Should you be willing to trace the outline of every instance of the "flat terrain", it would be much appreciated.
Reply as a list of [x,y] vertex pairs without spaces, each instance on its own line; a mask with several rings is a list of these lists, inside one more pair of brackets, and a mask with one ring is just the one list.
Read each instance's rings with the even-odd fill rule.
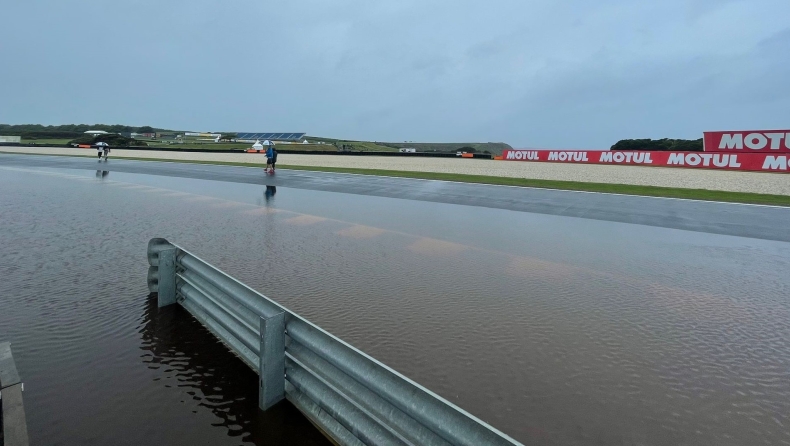
[[[301,155],[281,154],[277,162],[282,166],[332,167],[343,168],[374,169],[415,172],[430,172],[454,174],[495,176],[497,177],[633,185],[726,191],[790,196],[790,177],[783,174],[723,171],[694,169],[682,169],[628,166],[584,165],[549,163],[512,162],[472,159],[448,158],[393,157],[333,155]],[[117,149],[112,151],[112,158],[139,158],[264,164],[266,158],[261,154],[237,154],[151,151]],[[95,156],[95,149],[0,147],[0,152],[8,152],[42,154]]]
[[[147,145],[139,148],[166,149],[213,150],[245,150],[250,148],[251,143],[235,143],[227,142],[219,143],[190,140],[182,144],[168,143],[168,140],[159,140],[139,139]],[[286,148],[291,150],[308,151],[328,151],[336,150],[336,147],[330,144],[283,144],[278,145],[279,149]],[[34,144],[44,147],[48,145],[55,146],[60,146],[67,145],[74,139],[46,139],[24,140],[20,141],[24,144]],[[398,149],[378,145],[371,143],[358,143],[354,145],[354,150],[375,151],[385,151],[394,152]]]

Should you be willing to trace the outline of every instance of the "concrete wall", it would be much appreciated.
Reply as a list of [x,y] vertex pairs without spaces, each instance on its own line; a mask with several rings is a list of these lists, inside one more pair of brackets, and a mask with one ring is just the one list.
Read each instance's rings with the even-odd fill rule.
[[0,136],[0,143],[20,143],[21,141],[21,137],[19,136]]

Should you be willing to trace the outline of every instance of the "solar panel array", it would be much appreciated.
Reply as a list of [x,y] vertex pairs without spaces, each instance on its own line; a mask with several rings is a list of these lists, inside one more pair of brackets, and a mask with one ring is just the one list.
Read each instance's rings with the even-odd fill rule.
[[304,137],[306,133],[237,133],[236,136],[237,139],[250,140],[264,140],[287,141],[296,141],[300,140]]

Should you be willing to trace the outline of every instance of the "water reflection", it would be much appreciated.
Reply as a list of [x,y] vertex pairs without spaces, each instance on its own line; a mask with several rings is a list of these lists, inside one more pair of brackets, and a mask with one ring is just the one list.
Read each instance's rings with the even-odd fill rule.
[[[18,367],[34,391],[27,398],[32,444],[307,444],[324,441],[288,403],[265,415],[257,411],[255,375],[178,305],[160,310],[146,299],[144,246],[152,236],[168,235],[256,289],[262,290],[340,337],[527,444],[696,444],[735,445],[790,444],[790,276],[790,244],[647,227],[286,188],[274,205],[265,205],[265,187],[117,173],[106,184],[66,170],[29,177],[30,171],[3,169],[0,178],[0,336],[14,340],[19,348]],[[744,265],[770,265],[757,272],[744,269]],[[246,208],[230,201],[260,205]]]
[[141,357],[148,368],[159,372],[155,379],[165,388],[182,388],[184,399],[190,398],[209,410],[221,420],[213,426],[225,427],[229,437],[240,437],[241,441],[259,445],[324,445],[331,444],[287,401],[282,402],[264,413],[257,408],[257,375],[193,318],[188,312],[177,304],[158,309],[156,294],[150,294],[145,307],[141,331],[142,337],[141,349],[145,352]]
[[101,170],[97,170],[96,173],[96,178],[98,178],[102,180],[109,174],[109,171]]
[[255,199],[255,203],[259,206],[272,207],[274,204],[275,195],[277,192],[276,186],[269,186],[267,185],[263,193],[262,198],[259,194]]
[[268,204],[270,200],[272,200],[277,191],[276,187],[274,186],[266,186],[266,189],[264,193],[265,201]]

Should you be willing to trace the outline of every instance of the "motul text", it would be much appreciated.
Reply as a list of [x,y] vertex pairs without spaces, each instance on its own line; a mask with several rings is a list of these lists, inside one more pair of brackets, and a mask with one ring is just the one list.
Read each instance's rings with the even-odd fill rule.
[[764,131],[740,131],[718,132],[704,132],[704,150],[707,152],[731,152],[735,151],[750,152],[790,152],[790,130],[768,130]]
[[504,150],[503,155],[503,160],[524,161],[593,164],[605,164],[638,165],[662,167],[702,168],[713,169],[788,172],[790,168],[788,161],[789,155],[741,152],[735,153],[675,152],[615,151],[546,151],[524,150]]

